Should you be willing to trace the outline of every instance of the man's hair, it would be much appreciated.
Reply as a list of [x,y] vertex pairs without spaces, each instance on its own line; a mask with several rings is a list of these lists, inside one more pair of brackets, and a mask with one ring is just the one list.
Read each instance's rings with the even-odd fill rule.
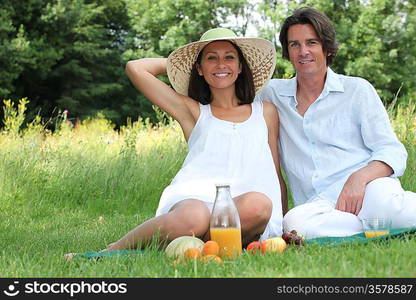
[[286,18],[282,26],[279,37],[282,48],[282,57],[289,60],[288,45],[288,29],[292,26],[298,24],[309,24],[313,27],[319,38],[323,46],[323,51],[327,54],[326,61],[328,66],[332,65],[338,50],[338,43],[336,39],[336,33],[333,25],[330,19],[323,13],[315,9],[308,7],[303,7],[294,11],[292,15]]
[[[236,80],[235,85],[235,91],[236,95],[239,100],[239,104],[249,104],[253,102],[255,95],[255,90],[253,77],[252,72],[240,48],[232,42],[228,41],[234,46],[237,51],[239,57],[239,61],[241,65],[241,71]],[[193,66],[191,71],[188,89],[188,96],[202,104],[208,104],[212,102],[212,97],[211,92],[209,86],[205,80],[203,76],[200,76],[197,69],[197,65],[201,63],[203,48],[199,54]]]

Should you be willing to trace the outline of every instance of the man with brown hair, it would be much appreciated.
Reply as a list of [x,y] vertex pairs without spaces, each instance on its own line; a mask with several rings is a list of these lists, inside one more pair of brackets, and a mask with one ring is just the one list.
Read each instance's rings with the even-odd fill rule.
[[326,15],[312,8],[304,7],[297,10],[284,21],[280,34],[283,57],[291,62],[296,71],[296,77],[289,79],[273,79],[255,100],[269,100],[278,107],[280,120],[280,141],[279,148],[283,168],[287,176],[295,207],[285,215],[283,223],[285,231],[296,230],[309,238],[325,236],[349,236],[363,231],[362,219],[376,217],[390,219],[393,227],[407,227],[416,226],[416,194],[403,190],[397,177],[404,173],[406,166],[407,152],[396,136],[390,124],[387,113],[373,86],[366,79],[337,74],[329,67],[335,58],[338,48],[333,25]]

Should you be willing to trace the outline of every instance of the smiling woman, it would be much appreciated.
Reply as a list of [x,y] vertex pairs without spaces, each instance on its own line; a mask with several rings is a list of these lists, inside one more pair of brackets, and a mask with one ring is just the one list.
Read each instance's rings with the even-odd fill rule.
[[[216,28],[206,32],[199,41],[188,44],[174,51],[167,59],[159,58],[146,58],[128,62],[126,69],[128,75],[134,86],[152,102],[171,116],[180,124],[185,138],[188,143],[189,152],[181,168],[167,188],[163,191],[155,217],[141,224],[114,243],[107,246],[106,250],[116,250],[148,245],[158,232],[161,241],[170,241],[180,236],[193,235],[207,241],[210,237],[209,231],[210,217],[216,193],[216,184],[227,182],[231,187],[231,195],[237,208],[241,224],[241,237],[243,245],[259,238],[266,239],[271,236],[279,236],[282,232],[282,203],[287,207],[286,191],[280,171],[279,157],[277,152],[278,132],[278,114],[273,104],[260,102],[253,103],[255,95],[271,77],[275,64],[275,49],[271,42],[258,38],[239,38],[230,30],[223,28]],[[174,90],[155,76],[167,73]]]
[[207,84],[213,89],[223,89],[234,85],[241,70],[237,49],[229,42],[225,41],[217,41],[209,44],[205,47],[199,56],[195,65],[199,76],[203,76]]
[[[217,84],[223,85],[228,83],[236,86],[235,90],[237,97],[241,103],[251,103],[255,95],[253,83],[253,75],[241,50],[238,46],[228,41],[218,41],[209,44],[200,52],[192,69],[189,82],[188,95],[194,99],[198,99],[203,104],[208,104],[212,101],[211,97],[210,84],[211,82],[211,88],[215,88]],[[218,52],[221,48],[214,50],[216,45],[223,48],[223,53]],[[202,62],[204,62],[204,69],[202,69]],[[203,76],[205,71],[207,76]]]

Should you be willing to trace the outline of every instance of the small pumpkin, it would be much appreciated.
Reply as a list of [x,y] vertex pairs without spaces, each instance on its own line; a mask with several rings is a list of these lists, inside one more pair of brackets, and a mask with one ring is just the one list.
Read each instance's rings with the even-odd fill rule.
[[200,239],[196,237],[192,236],[182,236],[176,238],[169,243],[165,250],[166,255],[169,257],[175,257],[183,258],[186,250],[190,248],[196,248],[202,251],[204,244],[204,242]]

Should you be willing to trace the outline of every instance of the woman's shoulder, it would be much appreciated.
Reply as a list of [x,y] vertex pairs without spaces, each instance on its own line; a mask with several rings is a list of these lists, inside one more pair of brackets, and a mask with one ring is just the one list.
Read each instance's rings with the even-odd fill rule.
[[277,110],[276,106],[272,103],[268,101],[263,101],[263,100],[261,101],[257,101],[260,102],[262,104],[264,112],[269,113],[276,113],[277,111]]
[[270,126],[274,126],[278,121],[278,112],[276,107],[273,103],[266,101],[261,101],[261,102],[263,106],[263,115],[265,120],[269,127]]

